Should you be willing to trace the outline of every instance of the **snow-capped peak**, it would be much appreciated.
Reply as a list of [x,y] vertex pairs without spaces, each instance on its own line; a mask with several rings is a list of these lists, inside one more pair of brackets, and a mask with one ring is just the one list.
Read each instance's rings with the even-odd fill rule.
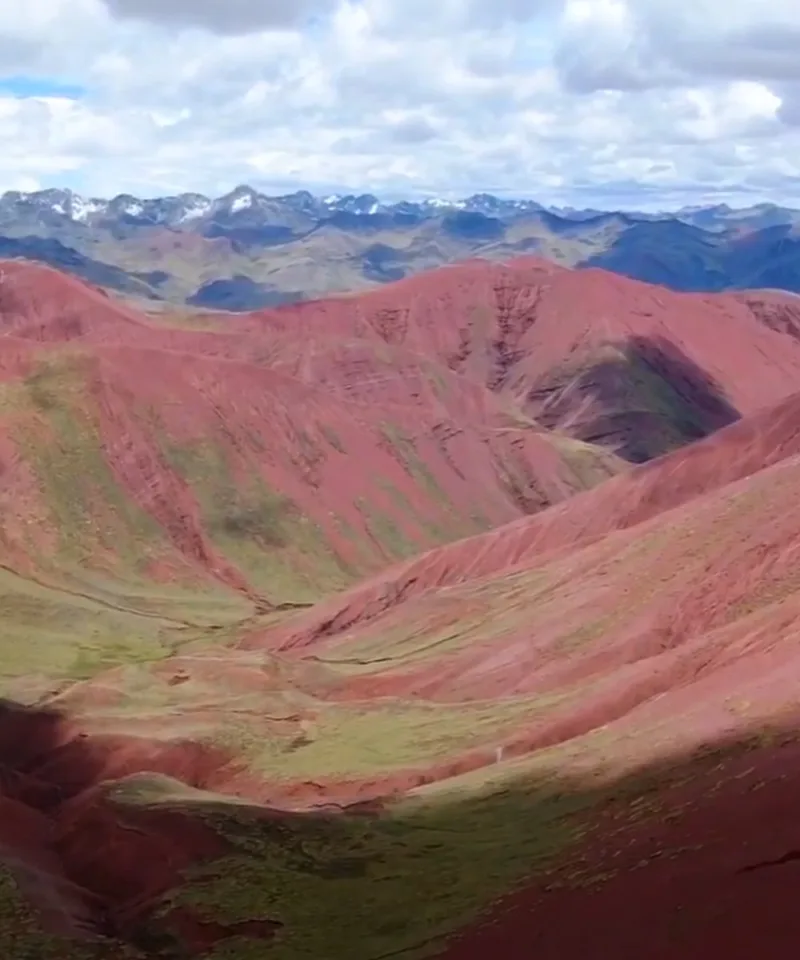
[[214,205],[218,209],[224,210],[229,213],[234,214],[255,207],[258,201],[258,195],[254,189],[245,184],[240,184],[231,192],[218,199]]
[[436,197],[432,197],[424,199],[424,204],[427,206],[437,208],[455,208],[459,209],[464,207],[464,201],[454,201]]
[[251,207],[254,201],[252,194],[247,193],[243,193],[232,200],[230,207],[231,213],[236,213]]
[[104,201],[92,198],[87,199],[77,194],[72,194],[68,209],[67,214],[73,220],[79,222],[86,222],[91,215],[105,210],[107,205]]
[[212,203],[208,198],[197,195],[185,201],[182,212],[177,219],[177,222],[185,222],[201,218],[207,214],[212,207]]
[[50,189],[25,193],[13,191],[3,194],[2,201],[13,204],[20,203],[31,206],[43,211],[50,211],[60,216],[71,219],[77,222],[86,222],[91,214],[103,209],[107,206],[106,202],[93,199],[87,199],[69,190]]

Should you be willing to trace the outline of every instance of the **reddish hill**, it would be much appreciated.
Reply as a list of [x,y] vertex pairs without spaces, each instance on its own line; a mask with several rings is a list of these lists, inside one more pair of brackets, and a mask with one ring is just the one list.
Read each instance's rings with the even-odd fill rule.
[[[533,258],[503,264],[475,261],[426,273],[360,295],[298,304],[249,316],[208,315],[203,321],[215,329],[177,329],[151,322],[101,293],[47,269],[12,263],[6,269],[0,309],[6,334],[40,340],[138,344],[185,353],[245,360],[284,369],[295,377],[362,403],[401,379],[401,367],[416,366],[429,379],[449,372],[497,396],[500,408],[585,441],[602,443],[633,462],[650,459],[781,399],[795,388],[800,370],[800,341],[793,334],[792,319],[800,315],[795,297],[772,293],[717,295],[679,294],[598,270],[571,271]],[[401,390],[394,402],[406,403],[409,395]]]
[[[520,959],[537,936],[544,956],[580,956],[581,937],[541,931],[555,911],[590,930],[598,950],[642,949],[650,930],[663,931],[661,956],[674,960],[729,942],[733,915],[745,944],[755,935],[779,951],[791,936],[793,914],[765,866],[790,854],[795,817],[786,765],[795,755],[797,658],[800,447],[800,399],[795,397],[688,449],[642,467],[564,505],[481,538],[430,553],[409,577],[407,568],[382,576],[385,603],[343,620],[329,602],[287,626],[256,632],[245,646],[291,653],[274,659],[215,646],[141,667],[111,670],[63,693],[56,701],[81,717],[80,725],[40,721],[53,742],[40,750],[35,730],[0,742],[0,753],[11,770],[25,770],[6,797],[38,810],[58,826],[57,862],[47,862],[46,823],[31,820],[31,837],[17,851],[27,867],[40,856],[39,903],[57,902],[68,922],[110,923],[115,935],[134,942],[151,921],[153,907],[189,864],[226,856],[209,897],[217,908],[212,930],[204,913],[161,912],[160,929],[190,929],[203,945],[236,936],[229,878],[248,886],[246,919],[263,924],[256,937],[278,936],[289,957],[300,956],[310,941],[289,905],[303,871],[329,871],[315,883],[314,950],[343,923],[342,876],[366,904],[346,907],[353,934],[382,947],[400,937],[383,917],[396,908],[420,942],[427,917],[451,931],[465,902],[485,905],[534,870],[531,886],[495,906],[491,922],[463,931],[444,955],[461,960],[498,948]],[[205,807],[202,821],[167,787],[165,804],[140,801],[121,818],[105,794],[118,779],[142,770],[176,776],[195,787],[239,794],[257,802],[304,808],[414,792],[428,807],[353,823],[320,835],[315,820],[285,816],[266,835],[256,819],[234,820],[239,840],[327,852],[288,870],[285,897],[266,881],[274,860],[230,852],[231,808]],[[247,719],[235,760],[208,745],[226,727],[226,708]],[[365,842],[400,885],[385,892],[353,860]],[[680,944],[669,941],[663,905],[687,910]],[[609,922],[631,898],[641,912],[626,925]],[[571,831],[543,864],[550,831]],[[724,918],[711,909],[709,889],[728,906]],[[113,860],[102,855],[98,836],[119,852]],[[776,745],[765,724],[789,730]],[[187,903],[209,905],[201,887]],[[456,853],[466,843],[471,873]],[[662,764],[642,780],[641,767]],[[432,885],[419,881],[421,862]],[[153,856],[165,869],[146,866]]]
[[515,409],[582,440],[603,443],[632,461],[646,460],[702,436],[787,395],[798,386],[800,344],[763,320],[762,302],[782,303],[787,311],[798,309],[788,295],[715,295],[681,294],[594,269],[573,271],[531,258],[503,264],[475,261],[419,275],[355,297],[334,299],[289,307],[260,315],[263,327],[286,338],[286,362],[313,377],[319,367],[315,358],[331,337],[375,340],[437,359],[453,371],[485,385]]
[[780,404],[738,422],[704,440],[632,470],[535,517],[526,518],[490,532],[434,550],[388,570],[315,608],[304,618],[268,635],[271,644],[283,649],[315,643],[319,638],[332,637],[360,623],[368,622],[400,602],[436,589],[462,584],[545,563],[552,558],[654,518],[674,508],[756,474],[763,469],[800,454],[800,394],[792,395]]
[[98,288],[91,287],[76,278],[50,268],[37,266],[21,261],[4,261],[0,281],[0,329],[3,335],[47,342],[90,339],[95,340],[117,340],[136,335],[136,328],[142,325],[136,314]]
[[[798,928],[785,883],[775,875],[796,861],[794,794],[796,790],[798,653],[800,516],[796,495],[800,478],[800,399],[796,397],[776,409],[607,484],[602,489],[481,540],[507,537],[512,556],[500,556],[474,542],[428,555],[414,570],[385,576],[382,605],[350,602],[347,616],[326,605],[301,626],[262,637],[275,649],[304,638],[315,643],[291,651],[336,673],[326,690],[329,699],[361,705],[373,698],[458,704],[527,701],[529,709],[508,736],[498,731],[441,765],[419,766],[391,782],[402,789],[461,774],[445,791],[451,799],[488,780],[498,792],[558,770],[560,797],[593,805],[571,853],[519,892],[497,904],[486,920],[460,934],[442,956],[462,960],[498,952],[516,959],[528,956],[532,942],[544,957],[584,957],[588,941],[599,955],[639,956],[656,935],[655,955],[666,958],[701,957],[722,946],[743,958],[758,942],[776,956],[788,956]],[[527,525],[533,534],[521,551],[519,532]],[[496,768],[498,746],[509,769]],[[550,925],[562,917],[563,932]],[[538,830],[554,829],[546,818]]]
[[[777,888],[757,866],[780,861],[796,818],[766,724],[795,729],[800,521],[800,361],[790,323],[770,299],[678,296],[592,271],[580,275],[527,260],[504,268],[477,262],[368,294],[240,318],[147,318],[51,271],[10,264],[0,292],[0,579],[4,616],[0,693],[33,704],[0,703],[0,945],[8,956],[92,958],[267,955],[272,938],[281,957],[356,960],[447,949],[454,960],[495,952],[524,957],[539,936],[543,956],[641,955],[664,895],[689,890],[693,904],[673,952],[670,923],[657,930],[669,960],[705,955],[732,927],[709,908],[720,888],[750,951],[754,928],[775,956],[789,928],[767,921]],[[634,460],[727,424],[707,439],[622,473],[617,459],[574,438],[595,432]],[[590,942],[540,933],[555,915],[595,932]],[[728,868],[753,868],[747,891],[713,880]],[[291,610],[366,575],[360,585],[297,614]],[[732,856],[719,831],[746,839],[747,849]],[[597,900],[568,887],[609,882]],[[44,936],[17,896],[19,887],[37,909]],[[532,885],[505,907],[499,900],[528,877]],[[493,923],[468,925],[494,902]],[[551,432],[529,416],[533,410],[563,429]],[[628,897],[637,904],[635,922],[623,923]],[[662,787],[674,809],[652,805]],[[633,874],[660,856],[668,866]],[[699,746],[711,755],[686,761]]]
[[[564,498],[616,472],[621,466],[602,451],[571,444],[512,414],[483,385],[452,373],[435,360],[405,351],[382,353],[377,341],[325,341],[312,381],[273,356],[277,338],[246,320],[235,330],[173,328],[150,321],[82,284],[47,269],[9,263],[1,289],[0,312],[9,376],[4,424],[8,491],[28,487],[29,515],[19,530],[8,520],[4,537],[17,565],[30,566],[32,544],[63,549],[56,568],[77,563],[126,578],[133,562],[145,574],[187,580],[208,577],[268,604],[303,600],[428,546],[500,524]],[[62,449],[58,465],[46,449],[55,443]]]

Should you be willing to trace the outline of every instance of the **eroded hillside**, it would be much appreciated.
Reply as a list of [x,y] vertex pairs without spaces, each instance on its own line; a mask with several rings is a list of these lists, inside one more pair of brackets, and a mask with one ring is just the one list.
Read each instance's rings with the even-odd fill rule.
[[[796,747],[800,430],[800,346],[775,299],[680,296],[595,272],[577,274],[527,260],[507,267],[467,264],[367,295],[240,317],[145,316],[50,271],[9,264],[0,292],[0,462],[3,646],[0,724],[0,942],[9,957],[374,960],[395,954],[468,960],[491,951],[522,959],[535,937],[543,956],[585,956],[578,933],[551,933],[550,918],[568,915],[610,954],[633,957],[654,929],[664,959],[700,958],[716,942],[765,943],[776,957],[793,928],[768,864],[791,863],[791,763]],[[631,925],[609,921],[629,899],[638,905]],[[720,889],[725,911],[714,913],[707,891]]]

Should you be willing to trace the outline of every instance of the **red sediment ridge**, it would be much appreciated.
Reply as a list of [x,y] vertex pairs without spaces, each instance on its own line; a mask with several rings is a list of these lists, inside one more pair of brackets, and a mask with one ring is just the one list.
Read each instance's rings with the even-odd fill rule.
[[315,354],[321,341],[346,338],[381,341],[440,361],[450,369],[486,386],[535,418],[584,439],[595,439],[636,452],[635,440],[653,431],[664,413],[653,402],[652,390],[669,393],[669,403],[682,408],[677,430],[689,430],[684,439],[693,439],[779,400],[796,389],[800,372],[800,343],[764,322],[762,304],[779,302],[784,310],[797,310],[789,299],[770,294],[734,295],[680,294],[598,270],[571,271],[535,260],[520,260],[503,265],[477,261],[425,273],[360,295],[287,307],[258,315],[263,329],[284,340],[294,368],[316,376]]
[[[150,569],[180,569],[190,577],[211,578],[261,603],[282,602],[252,580],[251,572],[219,548],[197,485],[168,459],[169,446],[204,445],[223,460],[235,488],[259,483],[313,525],[321,544],[354,576],[372,572],[401,555],[509,521],[563,499],[621,469],[611,457],[589,451],[575,453],[512,410],[480,382],[450,370],[436,358],[391,345],[369,330],[361,340],[322,332],[303,341],[302,322],[289,341],[260,317],[229,318],[226,329],[201,331],[160,326],[81,283],[45,268],[12,263],[4,274],[0,321],[6,332],[0,362],[12,384],[40,371],[36,364],[60,358],[107,461],[121,490],[159,525],[173,550]],[[47,406],[34,413],[15,412],[15,433],[46,442]],[[42,544],[47,540],[46,504],[40,504],[33,533]],[[9,546],[26,563],[21,533]]]
[[97,288],[92,288],[78,279],[50,268],[18,261],[5,261],[0,264],[2,279],[0,286],[0,331],[2,335],[50,343],[80,340],[105,340],[134,335],[142,320],[138,315]]
[[800,393],[763,412],[739,422],[696,444],[640,467],[534,517],[526,518],[488,533],[436,549],[393,568],[314,608],[306,615],[265,636],[248,638],[247,645],[267,644],[271,649],[287,650],[304,647],[382,615],[387,609],[430,590],[499,574],[519,566],[542,563],[555,553],[591,543],[613,532],[626,529],[787,458],[800,453]]

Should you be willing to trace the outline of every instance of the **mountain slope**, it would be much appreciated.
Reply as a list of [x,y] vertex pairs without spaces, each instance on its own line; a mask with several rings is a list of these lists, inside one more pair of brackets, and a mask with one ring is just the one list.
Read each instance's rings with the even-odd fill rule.
[[636,223],[620,235],[608,249],[589,258],[584,265],[611,270],[639,280],[689,292],[714,292],[723,290],[733,285],[723,266],[721,250],[723,246],[719,237],[677,220],[670,219],[644,223]]
[[328,372],[309,382],[274,356],[277,346],[258,320],[239,328],[194,330],[154,323],[100,294],[52,272],[8,262],[0,292],[0,352],[6,359],[2,393],[5,484],[10,503],[24,489],[29,512],[22,527],[9,516],[3,527],[5,547],[17,567],[83,583],[97,577],[178,583],[193,590],[208,582],[237,591],[265,608],[306,601],[398,558],[539,509],[616,472],[622,465],[603,451],[567,444],[531,423],[511,416],[488,390],[431,360],[401,351],[380,353],[377,337],[358,343],[324,340],[318,350]]
[[[765,724],[790,723],[796,684],[798,484],[800,401],[796,398],[557,508],[486,537],[515,539],[523,526],[551,528],[546,546],[490,566],[471,563],[488,553],[470,541],[435,553],[457,555],[458,577],[410,591],[396,569],[381,577],[394,602],[373,617],[335,624],[326,604],[310,617],[331,624],[311,645],[285,649],[297,626],[248,627],[237,651],[217,641],[135,669],[113,669],[64,690],[45,711],[2,716],[0,755],[17,776],[7,821],[19,824],[25,810],[44,808],[41,836],[54,823],[59,836],[58,859],[47,865],[43,840],[37,902],[57,901],[67,916],[160,957],[190,943],[197,956],[215,956],[214,947],[242,960],[267,949],[286,960],[303,957],[370,958],[394,950],[468,960],[493,942],[520,959],[554,904],[575,903],[574,920],[595,931],[598,950],[644,936],[644,919],[630,918],[619,928],[602,924],[580,893],[587,882],[612,910],[617,898],[647,891],[663,906],[648,921],[666,929],[664,910],[682,902],[679,889],[659,885],[664,872],[683,890],[699,874],[682,941],[664,940],[663,958],[698,957],[731,926],[780,950],[793,915],[765,871],[746,886],[724,885],[733,915],[714,915],[715,876],[778,859],[793,832],[792,778],[780,764],[787,748],[796,752],[796,731],[769,736]],[[449,947],[445,938],[499,897],[491,924],[463,932]],[[572,935],[543,937],[545,956],[579,955]],[[30,864],[34,842],[17,829],[18,857]],[[715,820],[746,842],[734,848],[709,827]],[[81,909],[53,890],[67,878]],[[666,864],[631,873],[659,850]],[[56,788],[70,798],[61,808],[45,799]],[[101,854],[99,837],[116,849],[113,859]]]
[[[770,328],[757,317],[760,302],[780,303],[792,314],[798,310],[793,298],[686,295],[635,282],[599,270],[571,271],[529,257],[504,265],[476,261],[434,271],[352,298],[317,301],[261,315],[261,322],[275,340],[276,360],[282,337],[290,343],[292,370],[307,370],[311,380],[320,376],[318,353],[327,338],[360,337],[434,357],[459,376],[483,383],[510,409],[579,440],[601,443],[630,461],[644,461],[698,438],[790,393],[797,383],[800,360],[798,341]],[[297,357],[306,342],[313,344],[306,361]]]
[[[755,940],[780,956],[797,912],[762,864],[792,862],[796,744],[800,423],[800,366],[792,300],[773,293],[709,297],[679,295],[602,273],[525,260],[507,267],[478,263],[413,278],[362,296],[232,316],[145,315],[70,277],[20,263],[4,263],[0,295],[0,579],[5,637],[0,665],[0,766],[0,943],[6,956],[80,960],[252,960],[369,960],[394,955],[471,960],[489,950],[517,959],[541,941],[543,956],[585,956],[572,934],[543,934],[555,911],[592,935],[591,950],[622,956],[632,942],[640,955],[655,929],[664,960],[702,957],[734,928],[749,951]],[[610,408],[685,441],[688,416],[713,435],[635,468],[575,436]],[[530,419],[531,395],[577,360],[590,375],[577,395],[561,388],[558,432]],[[611,394],[596,368],[645,339],[672,362],[645,357],[662,391],[642,390],[637,367],[616,366]],[[672,919],[689,889],[693,895],[678,939]]]
[[[481,701],[488,697],[565,692],[538,716],[530,743],[523,737],[510,749],[523,753],[550,742],[564,723],[571,737],[629,714],[641,703],[652,717],[671,715],[670,696],[687,703],[685,683],[714,687],[723,702],[727,681],[751,692],[750,707],[772,713],[793,686],[788,676],[778,686],[769,652],[781,649],[789,656],[799,607],[794,562],[800,530],[789,502],[800,468],[799,396],[794,396],[775,411],[724,431],[717,437],[631,473],[554,510],[471,541],[438,550],[417,561],[415,570],[394,568],[381,576],[384,610],[375,603],[377,584],[351,594],[346,615],[328,603],[291,625],[255,636],[248,643],[312,657],[340,674],[339,697],[395,695],[449,701]],[[688,697],[708,723],[672,728],[672,742],[725,732],[713,727],[719,720],[708,699]],[[755,666],[762,661],[771,685],[758,692],[761,675],[740,673],[741,657]],[[429,644],[453,615],[462,627],[443,644]],[[634,732],[647,748],[644,724]],[[381,660],[368,657],[377,640]],[[657,692],[667,701],[650,705]]]
[[800,455],[800,395],[792,395],[777,405],[736,423],[706,439],[600,485],[596,489],[535,517],[523,519],[486,534],[429,552],[327,601],[298,621],[268,637],[282,649],[306,645],[326,636],[334,636],[362,622],[368,623],[393,607],[399,598],[406,602],[431,590],[476,581],[546,562],[549,557],[592,544],[619,531],[631,529],[674,509],[742,481],[764,469]]

